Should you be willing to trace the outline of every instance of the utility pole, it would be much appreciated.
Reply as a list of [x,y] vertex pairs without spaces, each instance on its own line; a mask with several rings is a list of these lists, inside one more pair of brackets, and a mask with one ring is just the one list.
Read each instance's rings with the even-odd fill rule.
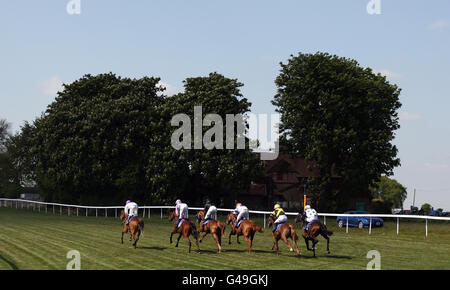
[[415,205],[415,201],[416,189],[414,188],[413,202],[413,208]]

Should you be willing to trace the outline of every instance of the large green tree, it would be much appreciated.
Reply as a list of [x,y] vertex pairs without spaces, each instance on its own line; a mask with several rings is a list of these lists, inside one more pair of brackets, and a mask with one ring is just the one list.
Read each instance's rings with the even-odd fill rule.
[[[189,78],[184,81],[184,92],[167,98],[163,113],[165,117],[165,124],[169,126],[165,137],[160,139],[166,146],[158,146],[159,150],[150,157],[164,161],[164,166],[160,169],[160,174],[149,177],[160,191],[173,194],[165,197],[173,199],[178,198],[196,204],[201,204],[206,198],[218,204],[228,203],[235,198],[238,190],[249,188],[251,181],[261,177],[263,165],[258,156],[249,149],[248,139],[245,139],[245,149],[237,149],[237,129],[238,125],[234,123],[233,139],[234,149],[226,149],[226,127],[227,114],[235,116],[249,112],[251,104],[239,91],[243,84],[234,79],[229,79],[218,73],[212,73],[205,77],[199,77]],[[223,140],[214,134],[207,140],[218,140],[222,145],[223,149],[217,148],[207,149],[203,143],[200,148],[195,149],[194,116],[194,106],[201,107],[201,117],[203,124],[200,137],[209,136],[207,132],[217,125],[223,136]],[[191,136],[187,148],[174,148],[171,143],[172,134],[184,124],[180,123],[179,126],[171,126],[170,121],[176,114],[186,114],[189,118]],[[206,126],[202,120],[209,114],[217,114],[224,123],[220,124],[213,122]],[[180,141],[190,136],[180,136]],[[154,172],[156,168],[151,168],[150,172]]]
[[34,122],[35,130],[33,141],[35,145],[33,152],[36,158],[36,169],[34,173],[44,196],[48,199],[67,202],[88,203],[112,203],[123,202],[124,198],[136,199],[142,202],[146,202],[146,197],[152,190],[145,178],[149,149],[156,141],[159,130],[159,111],[164,102],[162,94],[163,89],[158,85],[159,79],[146,77],[139,79],[122,78],[110,73],[94,76],[88,75],[64,87],[53,103],[49,105],[44,115]]
[[320,200],[319,208],[334,210],[349,206],[348,201],[354,198],[369,198],[369,185],[382,174],[391,175],[394,168],[400,164],[397,154],[397,148],[391,142],[394,138],[394,133],[399,127],[397,111],[401,105],[399,101],[400,89],[387,81],[385,77],[375,73],[369,68],[363,68],[354,60],[324,53],[306,54],[300,53],[296,56],[292,56],[286,63],[281,63],[281,71],[275,82],[279,90],[272,101],[281,115],[280,130],[282,134],[282,142],[292,154],[315,162],[314,168],[321,176],[308,179],[308,191],[315,199]]

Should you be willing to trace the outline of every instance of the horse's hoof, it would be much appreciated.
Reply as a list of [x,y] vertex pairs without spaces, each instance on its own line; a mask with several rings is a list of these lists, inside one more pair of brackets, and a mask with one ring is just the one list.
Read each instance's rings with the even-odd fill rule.
[[294,249],[290,248],[290,252],[293,252],[293,250]]

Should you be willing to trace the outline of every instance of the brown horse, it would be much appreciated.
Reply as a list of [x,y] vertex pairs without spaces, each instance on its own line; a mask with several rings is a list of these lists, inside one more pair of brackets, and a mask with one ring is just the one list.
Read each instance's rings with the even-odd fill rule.
[[136,248],[138,240],[139,240],[141,234],[144,235],[144,222],[141,218],[137,217],[132,217],[128,225],[126,225],[126,220],[128,219],[128,215],[126,214],[124,210],[121,211],[120,219],[121,219],[124,226],[122,233],[121,240],[122,245],[123,243],[123,235],[128,232],[130,232],[131,237],[130,238],[130,242],[132,238],[134,241],[133,245],[135,249]]
[[[274,232],[273,233],[274,245],[273,243],[272,250],[273,250],[275,245],[276,247],[276,253],[278,257],[279,255],[279,251],[278,242],[281,238],[289,247],[292,253],[293,249],[288,239],[289,238],[291,238],[295,246],[298,257],[301,254],[297,245],[298,236],[294,228],[291,224],[285,223],[279,227],[278,231]],[[268,223],[269,227],[273,225],[275,221],[275,219],[271,216],[269,216]]]
[[218,247],[218,252],[220,253],[222,251],[221,240],[225,233],[226,224],[217,220],[211,220],[205,225],[203,225],[204,219],[204,212],[205,211],[201,210],[197,213],[197,221],[200,225],[199,232],[204,232],[204,235],[200,238],[199,242],[203,242],[202,241],[208,233],[212,234],[215,240]]
[[[322,236],[327,240],[327,250],[328,254],[330,254],[329,245],[329,237],[334,233],[331,231],[327,230],[326,226],[324,225],[318,220],[314,222],[308,227],[308,231],[305,230],[305,228],[306,222],[304,218],[302,218],[302,213],[299,213],[296,218],[295,221],[297,223],[301,221],[302,223],[302,235],[304,238],[306,245],[308,251],[313,251],[314,258],[315,256],[315,246],[318,242],[317,236],[320,234]],[[311,240],[313,244],[312,245],[312,249],[309,248],[309,240]]]
[[[191,251],[191,242],[189,236],[190,234],[194,237],[197,247],[197,252],[200,253],[200,251],[198,239],[198,232],[194,224],[190,221],[183,222],[178,228],[176,226],[178,219],[176,219],[174,224],[174,228],[170,236],[170,243],[172,243],[172,238],[173,234],[178,233],[179,233],[179,235],[177,239],[176,247],[178,247],[179,241],[182,235],[184,239],[185,239],[189,246],[189,254]],[[173,221],[176,217],[175,210],[170,213],[169,217],[169,221]]]
[[263,232],[262,228],[256,225],[253,221],[249,220],[245,220],[240,224],[238,229],[235,228],[235,224],[236,218],[233,214],[233,212],[228,213],[227,222],[229,225],[232,221],[233,225],[232,230],[229,235],[229,244],[231,244],[231,235],[237,235],[237,242],[239,243],[238,239],[240,235],[243,235],[249,246],[248,249],[248,253],[250,253],[254,236],[256,232]]

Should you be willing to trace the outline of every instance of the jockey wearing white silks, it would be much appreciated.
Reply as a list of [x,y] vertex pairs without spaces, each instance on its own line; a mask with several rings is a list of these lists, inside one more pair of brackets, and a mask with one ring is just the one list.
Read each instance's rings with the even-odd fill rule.
[[134,202],[129,201],[131,200],[127,200],[124,210],[125,212],[128,216],[126,223],[128,225],[130,220],[134,217],[137,216],[138,216],[138,205]]
[[204,220],[217,220],[217,209],[214,205],[210,205],[205,215]]
[[309,223],[313,222],[314,221],[318,220],[318,215],[315,209],[313,209],[308,205],[305,206],[306,221]]
[[237,213],[237,217],[235,225],[236,226],[238,225],[239,221],[244,220],[248,220],[249,218],[249,212],[248,208],[240,203],[237,203],[234,212],[235,217]]
[[180,219],[188,219],[188,208],[187,204],[180,202],[182,201],[178,199],[176,202],[175,212],[177,217]]

